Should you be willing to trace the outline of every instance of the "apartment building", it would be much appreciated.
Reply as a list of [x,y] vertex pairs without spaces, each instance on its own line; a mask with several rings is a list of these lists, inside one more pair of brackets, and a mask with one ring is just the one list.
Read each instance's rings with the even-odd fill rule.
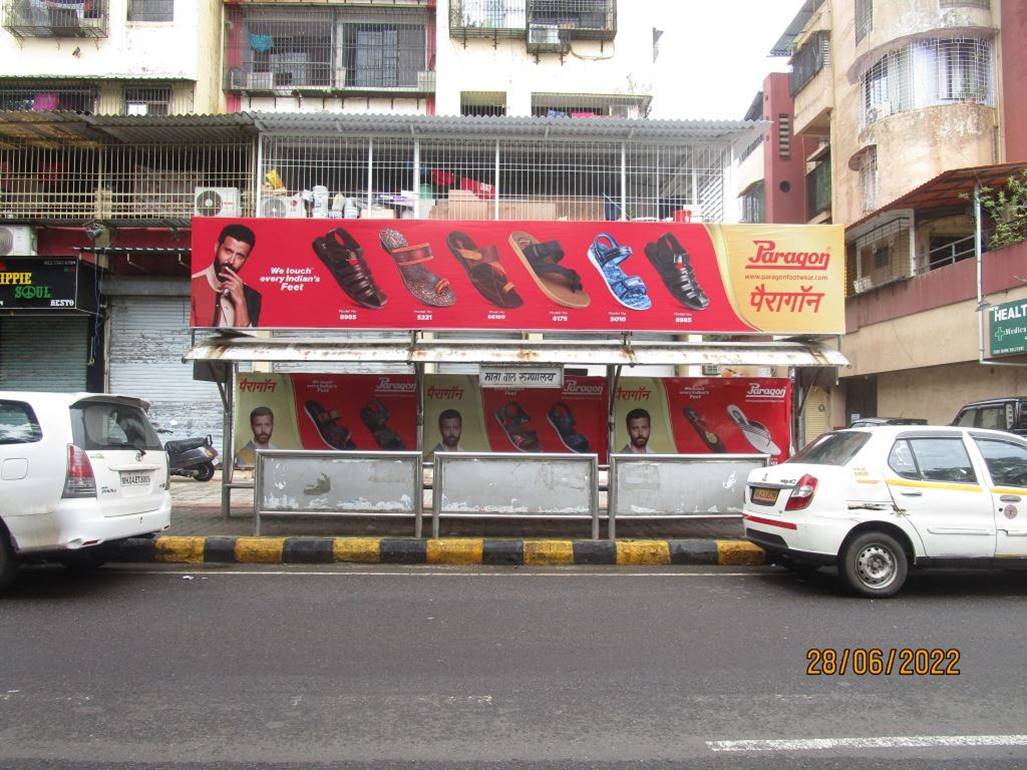
[[[728,196],[732,149],[755,129],[745,121],[649,121],[655,37],[651,16],[611,0],[275,0],[95,0],[56,4],[41,0],[1,0],[0,55],[11,62],[0,85],[21,96],[0,106],[0,252],[6,260],[46,256],[29,264],[54,286],[70,285],[56,305],[7,307],[0,314],[0,387],[112,390],[135,393],[151,400],[156,421],[173,430],[172,437],[221,432],[221,397],[213,383],[195,380],[180,356],[189,347],[188,310],[191,217],[200,216],[433,218],[444,219],[668,219],[677,211],[714,221],[730,220]],[[168,105],[133,98],[138,84],[172,89]]]
[[[820,416],[808,433],[870,415],[921,417],[937,423],[948,423],[965,401],[1026,391],[1024,368],[1007,365],[980,348],[972,195],[976,183],[997,188],[1027,162],[1027,128],[1014,114],[1023,97],[1027,75],[1021,60],[1027,6],[1011,0],[805,0],[773,51],[792,53],[787,95],[793,100],[793,148],[802,147],[806,186],[803,222],[831,221],[846,225],[848,293],[847,332],[839,344],[852,366],[841,371],[838,387],[812,389],[808,403]],[[990,222],[984,221],[983,289],[985,307],[1026,298],[1027,245],[987,249]]]

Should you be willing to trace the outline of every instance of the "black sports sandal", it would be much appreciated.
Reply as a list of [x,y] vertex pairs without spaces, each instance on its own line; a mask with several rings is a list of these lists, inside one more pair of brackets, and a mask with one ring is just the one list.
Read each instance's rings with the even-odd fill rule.
[[709,306],[709,300],[697,282],[691,260],[689,255],[672,233],[667,232],[654,243],[650,243],[645,246],[645,254],[656,269],[668,290],[680,303],[692,310],[704,310]]

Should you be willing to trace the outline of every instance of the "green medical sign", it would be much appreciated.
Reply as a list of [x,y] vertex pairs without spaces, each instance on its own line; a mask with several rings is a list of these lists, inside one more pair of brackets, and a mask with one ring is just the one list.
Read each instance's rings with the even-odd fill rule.
[[1027,352],[1027,300],[1020,300],[995,306],[989,309],[989,320],[991,347],[991,356],[1017,354]]

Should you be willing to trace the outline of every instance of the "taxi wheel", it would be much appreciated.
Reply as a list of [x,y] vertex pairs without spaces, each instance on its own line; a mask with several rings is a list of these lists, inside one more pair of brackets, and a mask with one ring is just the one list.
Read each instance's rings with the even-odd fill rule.
[[0,588],[4,588],[13,582],[17,569],[17,560],[14,554],[7,535],[2,525],[0,525]]
[[843,581],[850,590],[862,596],[880,598],[892,596],[900,590],[906,579],[908,571],[908,561],[904,548],[894,537],[882,532],[871,531],[860,534],[850,541],[840,556],[839,573]]

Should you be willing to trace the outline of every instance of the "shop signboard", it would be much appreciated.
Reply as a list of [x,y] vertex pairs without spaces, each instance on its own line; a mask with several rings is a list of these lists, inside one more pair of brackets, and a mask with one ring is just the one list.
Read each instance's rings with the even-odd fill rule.
[[[417,391],[413,375],[281,374],[241,373],[236,382],[235,458],[237,467],[252,467],[256,448],[321,450],[408,451],[416,449]],[[790,385],[786,378],[621,378],[614,405],[616,423],[614,452],[646,454],[767,454],[777,463],[789,453]],[[427,375],[424,382],[423,452],[540,452],[608,455],[606,379],[565,375],[562,387],[541,388],[527,387],[484,388],[474,375]]]
[[844,332],[844,229],[834,225],[711,225],[693,223],[452,221],[412,220],[230,219],[199,216],[192,221],[191,326],[198,328],[230,327],[352,329],[503,330],[760,334],[839,334]]
[[989,309],[990,347],[992,356],[1000,355],[1021,354],[1027,352],[1027,300],[1019,300],[995,306]]
[[92,289],[95,284],[95,274],[92,268],[83,266],[76,257],[61,258],[39,257],[7,257],[0,260],[0,311],[80,310],[91,312],[96,312],[95,293]]

